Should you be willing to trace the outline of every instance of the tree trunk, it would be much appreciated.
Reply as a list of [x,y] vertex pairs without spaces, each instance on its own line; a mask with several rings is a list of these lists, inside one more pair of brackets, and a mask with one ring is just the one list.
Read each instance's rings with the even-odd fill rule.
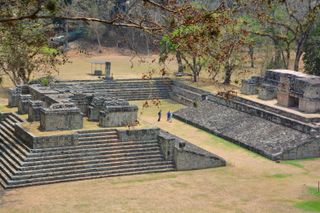
[[193,61],[192,68],[191,68],[193,72],[193,78],[194,82],[197,82],[198,80],[199,73],[197,63],[196,57],[193,56]]
[[180,51],[177,51],[176,55],[176,59],[178,64],[178,72],[181,73],[184,71],[184,65],[183,65]]
[[302,44],[298,44],[297,48],[296,53],[294,64],[294,69],[295,71],[299,71],[299,65],[301,57],[303,53],[302,48]]
[[145,34],[146,44],[147,54],[149,57],[150,53],[149,40],[148,36],[146,35]]
[[302,56],[303,52],[303,47],[306,41],[308,40],[309,36],[310,33],[312,29],[312,25],[310,25],[305,31],[297,42],[297,46],[295,59],[294,64],[294,69],[295,71],[299,71],[299,66],[300,60]]
[[254,49],[253,45],[249,45],[249,53],[251,65],[251,68],[254,68],[255,67],[254,62]]
[[233,69],[229,62],[228,61],[225,67],[225,76],[223,84],[228,85],[231,83],[232,69]]
[[68,38],[69,34],[68,36],[69,32],[69,26],[67,21],[65,21],[65,35],[64,44],[64,48],[65,50],[68,49]]
[[101,53],[102,51],[101,43],[98,31],[97,27],[98,27],[94,22],[95,26],[93,26],[94,28],[94,32],[95,30],[96,37],[98,44],[98,52]]

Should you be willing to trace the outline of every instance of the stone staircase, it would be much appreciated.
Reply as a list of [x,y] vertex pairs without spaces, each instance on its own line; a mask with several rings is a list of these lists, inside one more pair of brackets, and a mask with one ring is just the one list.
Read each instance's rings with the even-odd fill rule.
[[79,132],[79,143],[75,146],[40,149],[27,150],[26,153],[16,152],[9,156],[9,160],[14,162],[12,166],[9,162],[7,158],[1,157],[1,163],[4,162],[11,165],[8,167],[1,165],[4,168],[1,172],[1,185],[6,188],[10,188],[69,181],[106,177],[154,172],[175,171],[175,164],[171,161],[165,161],[160,150],[159,144],[157,140],[143,141],[134,141],[120,142],[116,130],[93,130],[91,131],[83,131]]
[[[132,80],[133,79],[129,80],[104,81],[98,82],[99,81],[91,82],[83,82],[78,85],[81,89],[87,93],[101,93],[107,95],[111,97],[115,97],[131,101],[136,100],[162,99],[166,99],[170,98],[169,94],[171,91],[171,86],[172,82],[168,79],[156,80],[136,80],[138,79]],[[58,89],[73,88],[74,83],[62,83],[58,84],[54,84],[53,88]]]

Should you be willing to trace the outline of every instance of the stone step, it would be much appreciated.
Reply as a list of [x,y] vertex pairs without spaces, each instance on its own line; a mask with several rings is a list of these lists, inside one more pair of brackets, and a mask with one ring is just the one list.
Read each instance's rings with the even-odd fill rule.
[[11,156],[6,153],[6,150],[3,150],[1,146],[0,147],[1,152],[0,157],[0,161],[6,164],[10,165],[10,167],[11,167],[15,170],[19,170],[21,167],[22,163],[19,159],[20,164],[19,164],[14,160],[13,160]]
[[78,133],[80,139],[81,138],[91,137],[100,136],[111,136],[118,137],[118,136],[117,132],[95,132],[91,133]]
[[19,170],[15,170],[18,171],[24,171],[37,170],[50,169],[54,169],[54,170],[66,167],[84,165],[96,164],[105,163],[115,162],[122,161],[126,161],[142,159],[161,159],[163,158],[161,153],[143,153],[145,154],[130,156],[98,156],[101,158],[93,158],[95,157],[89,158],[84,158],[78,159],[74,162],[71,158],[67,161],[63,161],[59,162],[57,161],[53,161],[50,163],[44,164],[38,163],[38,165],[30,166],[31,165],[26,165]]
[[101,132],[105,133],[108,133],[113,134],[111,133],[117,134],[117,131],[113,129],[106,129],[100,128],[102,129],[88,130],[84,130],[78,131],[79,136],[80,135],[84,134],[97,133],[103,133]]
[[24,161],[23,166],[33,166],[41,164],[48,164],[55,163],[53,162],[59,163],[67,161],[71,162],[72,161],[77,161],[91,159],[100,159],[116,157],[135,156],[143,155],[148,154],[160,154],[160,151],[158,147],[154,147],[156,148],[149,148],[145,149],[143,148],[136,149],[105,151],[94,153],[82,153],[66,155],[60,155],[44,157],[34,158],[28,158]]
[[3,127],[3,123],[1,123],[0,126],[0,137],[1,135],[4,141],[3,142],[9,145],[10,143],[10,147],[17,152],[18,155],[22,157],[21,159],[23,160],[28,153],[30,151],[26,150],[25,146],[21,145],[24,144],[17,138],[16,137],[13,132],[10,132],[4,125]]
[[[1,165],[0,170],[3,168],[7,170],[12,174],[14,174],[18,171],[16,167],[12,166],[9,162],[4,159],[5,158],[0,157],[0,163]],[[19,166],[18,168],[20,168]],[[20,172],[20,169],[19,170]]]
[[128,175],[136,175],[148,173],[152,173],[165,172],[175,171],[175,170],[174,166],[170,167],[165,167],[161,166],[163,167],[142,167],[138,169],[130,169],[132,170],[127,169],[115,171],[108,171],[98,172],[86,174],[82,176],[66,176],[59,179],[43,180],[45,179],[39,180],[36,181],[38,182],[32,182],[32,180],[29,180],[29,182],[22,183],[10,182],[10,184],[6,184],[5,188],[11,189],[9,188],[25,187],[35,185],[51,184],[56,183],[73,181],[77,181],[89,179],[95,179],[99,178],[112,177]]
[[154,143],[158,144],[157,141],[153,140],[148,140],[144,141],[131,141],[121,142],[117,141],[115,142],[105,141],[101,141],[101,143],[94,143],[82,144],[71,146],[59,147],[53,148],[33,149],[31,154],[29,155],[32,156],[39,154],[44,154],[52,152],[62,152],[71,150],[77,150],[86,149],[88,150],[92,148],[109,147],[125,146],[129,145],[144,144],[152,143],[153,145]]
[[0,146],[3,152],[7,153],[10,158],[14,160],[18,165],[21,165],[21,160],[22,162],[25,158],[25,156],[24,156],[18,151],[17,150],[13,145],[8,142],[8,140],[1,135],[2,133],[0,135]]
[[14,127],[7,122],[5,121],[1,122],[1,123],[3,127],[3,128],[0,129],[4,130],[7,134],[8,135],[12,137],[10,138],[13,138],[19,146],[19,148],[21,148],[27,151],[28,153],[30,150],[30,148],[23,143],[20,139],[16,137],[15,132],[15,131]]
[[[167,162],[162,159],[156,158],[158,159],[137,159],[126,161],[104,162],[105,163],[92,164],[74,165],[63,167],[58,167],[53,170],[51,167],[51,169],[33,170],[24,171],[16,173],[16,175],[12,176],[11,180],[18,180],[38,178],[50,176],[56,176],[65,175],[90,171],[94,171],[101,168],[107,169],[120,168],[130,168],[131,166],[135,166],[141,164],[149,164],[155,165],[153,164],[162,165],[167,164]],[[7,175],[10,177],[11,175],[12,174]]]
[[86,137],[82,137],[82,136],[78,138],[79,142],[85,141],[89,141],[104,140],[108,141],[109,140],[113,140],[117,139],[118,141],[118,135],[98,135],[96,136]]
[[12,171],[6,167],[8,165],[4,165],[1,161],[0,164],[0,168],[1,174],[5,174],[7,177],[11,179],[15,172],[16,171]]
[[14,113],[10,113],[8,116],[8,118],[14,121],[16,122],[14,123],[19,123],[24,122],[24,119],[20,117],[16,114]]
[[109,142],[111,143],[120,142],[118,138],[112,138],[108,139],[104,139],[98,140],[100,139],[94,140],[79,140],[78,145],[86,145],[95,144],[99,144]]
[[68,180],[83,179],[102,177],[111,176],[116,176],[133,173],[134,172],[141,172],[145,173],[149,171],[150,172],[170,171],[174,171],[174,167],[171,162],[166,164],[161,165],[149,163],[150,164],[138,164],[134,166],[132,165],[128,167],[114,167],[112,168],[108,167],[104,168],[104,167],[98,169],[84,170],[82,172],[78,171],[75,173],[64,175],[57,176],[51,175],[46,177],[40,178],[34,178],[19,180],[10,180],[9,183],[10,187],[14,187],[46,183],[63,182]]
[[78,146],[91,145],[95,144],[100,145],[98,144],[113,143],[120,143],[122,142],[118,139],[110,139],[106,140],[102,140],[86,141],[80,141],[78,142]]
[[52,151],[48,151],[40,153],[33,153],[29,155],[29,159],[33,158],[58,156],[63,155],[67,155],[76,154],[78,153],[85,154],[93,152],[111,151],[122,150],[129,150],[137,148],[145,148],[158,147],[160,146],[156,143],[152,143],[138,144],[139,143],[131,144],[121,145],[121,143],[115,143],[117,144],[101,146],[93,147],[88,147],[76,146],[73,148],[65,150]]
[[9,177],[4,173],[1,171],[0,172],[0,183],[3,188],[7,188],[8,186],[9,181],[10,183],[10,177]]

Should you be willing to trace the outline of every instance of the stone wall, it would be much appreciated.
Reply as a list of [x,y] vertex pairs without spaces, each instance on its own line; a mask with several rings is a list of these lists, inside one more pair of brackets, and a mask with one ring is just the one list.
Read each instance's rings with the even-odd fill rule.
[[58,135],[46,136],[35,136],[31,133],[24,129],[20,124],[16,124],[15,127],[15,135],[25,143],[29,148],[33,149],[52,148],[57,147],[72,146],[77,144],[78,142],[78,135],[77,133],[67,134]]
[[158,128],[148,128],[150,129],[145,129],[127,130],[117,130],[118,136],[119,136],[119,140],[124,142],[125,141],[130,141],[149,140],[156,140],[160,132],[160,129]]
[[[81,129],[83,126],[83,117],[81,111],[80,113],[80,109],[72,105],[69,107],[64,107],[67,105],[63,105],[60,104],[56,105],[52,105],[51,108],[42,108],[40,111],[40,129],[45,131],[64,130],[68,130]],[[54,107],[58,106],[58,108]]]
[[209,152],[186,141],[167,132],[161,131],[159,137],[159,141],[162,152],[166,160],[173,160],[175,163],[177,171],[186,170],[202,169],[209,168],[213,168],[227,165],[226,164],[226,161],[220,157]]
[[32,96],[30,95],[24,94],[20,94],[18,98],[18,113],[21,114],[27,114],[29,110],[29,102],[32,98]]
[[44,107],[44,102],[40,101],[33,101],[29,100],[28,113],[28,121],[31,122],[36,121],[40,121],[40,112],[42,107]]
[[281,158],[287,160],[305,159],[310,158],[316,158],[320,157],[320,139],[318,138],[311,141],[305,143],[297,147],[291,148],[293,149],[288,150],[283,153]]
[[173,83],[171,87],[172,89],[172,91],[170,95],[170,98],[178,102],[188,106],[192,106],[205,99],[206,99],[206,96],[210,94],[209,92],[187,85],[179,81],[173,81]]
[[134,126],[136,123],[137,119],[138,107],[136,106],[131,105],[129,106],[110,106],[104,107],[103,111],[100,112],[99,119],[99,125],[102,127],[114,127],[129,126],[127,125]]

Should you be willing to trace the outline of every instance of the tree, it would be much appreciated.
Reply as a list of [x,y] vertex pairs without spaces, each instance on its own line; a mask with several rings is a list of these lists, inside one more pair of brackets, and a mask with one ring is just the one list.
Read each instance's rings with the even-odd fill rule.
[[320,22],[319,20],[317,24],[313,29],[311,33],[309,39],[306,43],[304,47],[304,52],[303,60],[305,65],[305,69],[307,73],[320,76]]
[[16,85],[29,82],[35,73],[46,74],[50,74],[54,71],[56,71],[57,66],[66,62],[66,59],[62,52],[47,45],[48,41],[45,33],[49,33],[44,30],[45,23],[37,21],[20,21],[22,22],[4,24],[0,25],[0,73],[8,76],[12,82]]
[[[287,68],[289,67],[290,52],[292,47],[295,51],[294,70],[299,70],[299,63],[303,53],[303,47],[309,37],[311,30],[315,23],[317,17],[320,13],[320,1],[316,0],[312,1],[308,0],[295,1],[287,0],[276,0],[272,1],[266,0],[251,0],[247,5],[248,13],[259,21],[262,27],[256,34],[271,38],[274,43],[275,49],[275,59],[282,58]],[[284,48],[286,56],[282,53]],[[255,14],[251,12],[255,10]]]

